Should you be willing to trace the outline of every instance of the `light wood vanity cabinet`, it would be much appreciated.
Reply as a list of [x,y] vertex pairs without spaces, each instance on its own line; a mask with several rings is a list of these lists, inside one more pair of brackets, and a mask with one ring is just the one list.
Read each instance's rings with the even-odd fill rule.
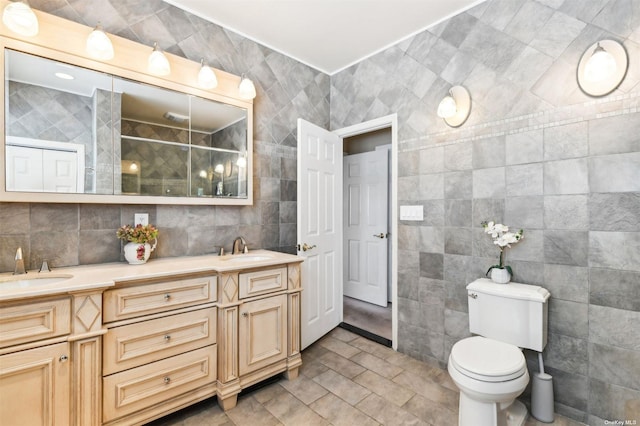
[[[82,281],[63,290],[57,288],[25,297],[0,291],[0,377],[0,424],[85,426],[140,425],[215,395],[222,409],[234,408],[241,390],[282,372],[289,379],[297,377],[301,360],[300,347],[301,259],[288,255],[266,252],[279,261],[259,268],[243,261],[231,264],[215,256],[181,260],[160,260],[140,269],[104,267],[78,269]],[[131,275],[128,279],[117,278],[125,274]],[[100,283],[94,282],[94,276],[99,276]]]

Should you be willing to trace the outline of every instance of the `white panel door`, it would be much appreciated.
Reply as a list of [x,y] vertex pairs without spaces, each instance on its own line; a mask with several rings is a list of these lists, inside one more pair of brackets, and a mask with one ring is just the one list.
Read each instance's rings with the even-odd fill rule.
[[328,131],[298,118],[298,152],[297,213],[298,224],[297,231],[299,256],[304,258],[302,265],[302,281],[303,285],[302,300],[301,342],[304,349],[337,326],[342,319],[342,199],[341,193],[343,176],[342,161],[342,138]]
[[51,150],[44,150],[43,155],[43,184],[45,192],[68,192],[73,193],[77,192],[78,174],[77,166],[78,162],[77,158],[78,154],[74,152]]
[[6,191],[18,191],[43,192],[43,172],[42,168],[43,158],[43,149],[6,145],[7,164],[6,175]]
[[344,201],[344,295],[382,306],[387,307],[387,265],[388,245],[387,241],[388,211],[388,150],[381,150],[352,155],[344,157],[344,170],[345,174],[343,187]]

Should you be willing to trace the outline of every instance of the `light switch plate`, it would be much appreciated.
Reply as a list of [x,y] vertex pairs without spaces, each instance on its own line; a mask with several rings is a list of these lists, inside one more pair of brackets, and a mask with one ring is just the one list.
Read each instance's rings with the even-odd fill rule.
[[134,226],[136,226],[139,224],[145,226],[149,224],[149,214],[147,213],[135,213],[134,216]]
[[420,221],[424,220],[424,209],[423,205],[418,205],[408,206],[400,206],[400,220],[409,221]]

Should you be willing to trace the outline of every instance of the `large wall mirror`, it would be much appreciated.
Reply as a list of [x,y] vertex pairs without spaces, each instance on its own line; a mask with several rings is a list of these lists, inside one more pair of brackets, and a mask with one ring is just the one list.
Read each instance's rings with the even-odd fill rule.
[[252,106],[218,96],[201,96],[197,90],[176,90],[176,85],[149,84],[147,77],[137,81],[135,73],[127,72],[118,75],[110,69],[91,69],[89,60],[80,64],[48,57],[41,48],[32,53],[15,48],[5,41],[3,50],[4,98],[4,143],[2,147],[4,186],[2,200],[15,201],[210,204],[251,204]]

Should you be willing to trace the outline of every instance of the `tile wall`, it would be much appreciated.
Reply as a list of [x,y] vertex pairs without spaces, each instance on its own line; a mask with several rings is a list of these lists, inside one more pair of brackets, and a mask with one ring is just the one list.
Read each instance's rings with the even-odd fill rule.
[[[554,376],[557,412],[595,426],[610,420],[640,419],[640,139],[640,2],[619,0],[489,0],[331,77],[331,126],[332,130],[391,113],[398,113],[399,153],[398,205],[424,205],[425,219],[421,222],[399,222],[398,285],[399,349],[420,359],[434,359],[445,365],[453,343],[469,335],[466,283],[483,276],[489,266],[495,264],[499,253],[479,223],[484,220],[496,220],[525,231],[525,239],[508,251],[507,261],[515,271],[514,281],[545,286],[552,294],[549,310],[549,340],[544,355],[548,372]],[[631,59],[626,79],[615,93],[595,101],[579,90],[574,76],[581,54],[588,46],[603,37],[622,41]],[[439,102],[454,84],[462,84],[470,91],[473,104],[469,120],[460,129],[449,129],[435,113]],[[534,353],[527,353],[531,372],[538,371]]]

